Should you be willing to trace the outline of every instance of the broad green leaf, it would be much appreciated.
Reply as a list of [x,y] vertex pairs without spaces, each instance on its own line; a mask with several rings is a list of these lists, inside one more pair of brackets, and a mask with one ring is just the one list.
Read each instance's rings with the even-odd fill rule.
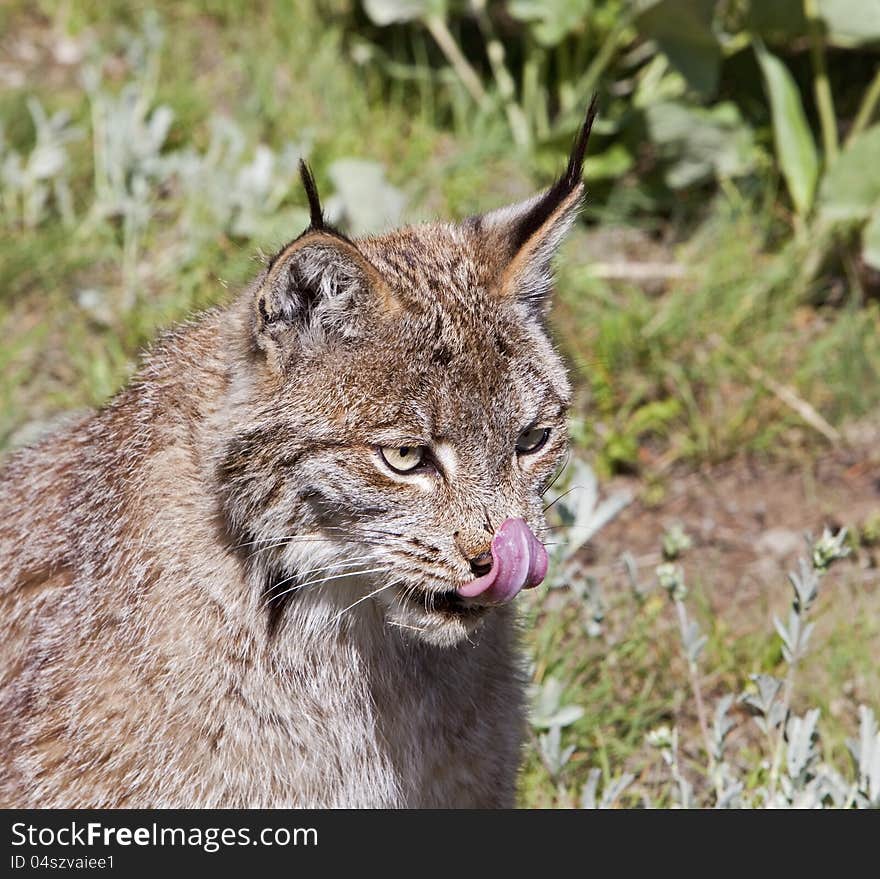
[[636,18],[636,26],[640,33],[656,42],[672,64],[685,78],[693,89],[705,96],[713,94],[717,87],[722,55],[720,45],[713,29],[713,22],[717,0],[657,0]]
[[371,20],[376,24],[381,26],[427,18],[432,15],[443,15],[445,11],[445,0],[363,0],[364,9]]
[[878,205],[865,227],[862,234],[862,257],[864,262],[876,270],[880,271],[880,205]]
[[352,158],[336,160],[327,170],[336,190],[326,203],[326,210],[331,222],[342,222],[355,234],[378,232],[397,225],[401,218],[406,199],[402,192],[386,181],[383,165],[372,161]]
[[880,43],[880,2],[876,0],[817,0],[819,11],[827,26],[830,41],[838,45],[862,45],[872,43]]
[[796,211],[801,215],[806,215],[812,206],[818,181],[819,161],[815,144],[807,122],[797,85],[784,64],[767,50],[760,41],[754,41],[755,50],[764,79],[769,100],[778,162],[786,181]]
[[[816,0],[817,11],[824,26],[824,36],[829,45],[843,47],[863,45],[880,42],[880,3],[875,0]],[[790,44],[793,39],[807,35],[809,29],[803,6],[803,0],[750,0],[743,24],[747,30],[769,42]]]
[[796,36],[804,36],[808,31],[808,23],[804,13],[803,0],[752,0],[748,5],[744,20],[744,26],[751,33],[771,42],[781,42]]
[[824,176],[819,195],[819,204],[822,215],[829,220],[844,221],[865,220],[880,204],[880,123],[864,131],[847,146]]
[[736,106],[728,101],[708,110],[677,102],[668,101],[646,107],[646,119],[650,137],[665,165],[665,178],[667,185],[674,189],[684,188],[712,178],[731,178],[743,175],[753,169],[757,152],[752,131],[743,121]]
[[509,0],[508,11],[513,18],[530,23],[532,31],[537,41],[545,46],[551,47],[557,45],[570,33],[584,24],[592,7],[592,0]]

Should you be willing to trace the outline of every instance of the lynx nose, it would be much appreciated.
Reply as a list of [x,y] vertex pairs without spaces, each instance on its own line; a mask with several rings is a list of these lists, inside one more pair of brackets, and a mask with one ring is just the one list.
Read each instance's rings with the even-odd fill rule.
[[486,551],[469,560],[470,569],[477,578],[488,574],[491,570],[493,562],[491,551]]

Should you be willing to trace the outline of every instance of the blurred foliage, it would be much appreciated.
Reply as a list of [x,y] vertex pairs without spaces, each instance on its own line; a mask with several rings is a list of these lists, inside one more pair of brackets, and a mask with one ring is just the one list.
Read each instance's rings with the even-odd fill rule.
[[[839,167],[880,167],[874,119],[880,94],[880,6],[867,0],[577,0],[487,2],[483,0],[364,0],[362,10],[350,9],[347,26],[361,59],[377,62],[390,78],[405,76],[429,54],[423,44],[425,31],[432,37],[434,69],[453,73],[478,106],[498,104],[505,112],[514,142],[545,153],[544,170],[554,167],[570,139],[593,90],[601,94],[601,116],[588,175],[594,189],[602,178],[613,189],[626,176],[644,197],[628,200],[642,212],[669,211],[685,190],[705,192],[730,180],[776,172],[784,178],[795,223],[803,230],[816,218],[815,199],[828,173]],[[861,253],[868,265],[879,269],[880,201],[876,197],[851,211],[839,204],[819,214],[837,230],[866,232]],[[435,105],[443,108],[448,80],[437,76]],[[364,41],[363,14],[374,27]]]

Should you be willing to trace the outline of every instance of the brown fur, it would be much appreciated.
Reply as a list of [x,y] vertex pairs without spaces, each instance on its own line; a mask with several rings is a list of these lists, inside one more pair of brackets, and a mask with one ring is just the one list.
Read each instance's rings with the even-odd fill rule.
[[[469,561],[487,550],[492,532],[508,517],[524,517],[539,536],[543,525],[541,494],[564,453],[567,377],[543,330],[551,253],[575,215],[585,136],[576,150],[577,179],[529,202],[454,226],[435,224],[352,242],[324,225],[310,176],[311,225],[234,302],[168,334],[154,346],[134,380],[102,410],[8,458],[0,474],[0,806],[512,806],[523,725],[522,683],[512,607],[480,608],[461,614],[440,609],[441,596],[472,578]],[[436,452],[437,468],[399,477],[381,465],[377,446],[427,445]],[[527,457],[513,451],[519,431],[538,424],[552,428],[546,448]]]

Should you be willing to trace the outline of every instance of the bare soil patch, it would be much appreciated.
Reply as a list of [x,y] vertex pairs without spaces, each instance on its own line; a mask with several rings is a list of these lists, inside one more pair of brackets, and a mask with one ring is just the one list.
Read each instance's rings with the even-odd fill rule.
[[[857,530],[880,514],[880,439],[863,437],[857,445],[830,451],[815,458],[796,462],[775,462],[749,457],[690,472],[683,470],[670,474],[664,500],[655,506],[637,498],[585,548],[586,573],[606,574],[620,569],[620,555],[627,550],[635,557],[641,576],[646,578],[660,560],[661,537],[670,526],[679,522],[694,542],[683,561],[689,582],[704,591],[715,611],[722,613],[732,625],[755,622],[755,610],[767,611],[769,593],[776,608],[780,598],[787,601],[785,576],[806,549],[804,534],[819,535],[824,527]],[[848,582],[862,582],[870,591],[880,588],[880,546],[860,546],[852,561],[845,563]],[[645,493],[637,479],[618,479],[608,488],[623,484],[643,497]]]

